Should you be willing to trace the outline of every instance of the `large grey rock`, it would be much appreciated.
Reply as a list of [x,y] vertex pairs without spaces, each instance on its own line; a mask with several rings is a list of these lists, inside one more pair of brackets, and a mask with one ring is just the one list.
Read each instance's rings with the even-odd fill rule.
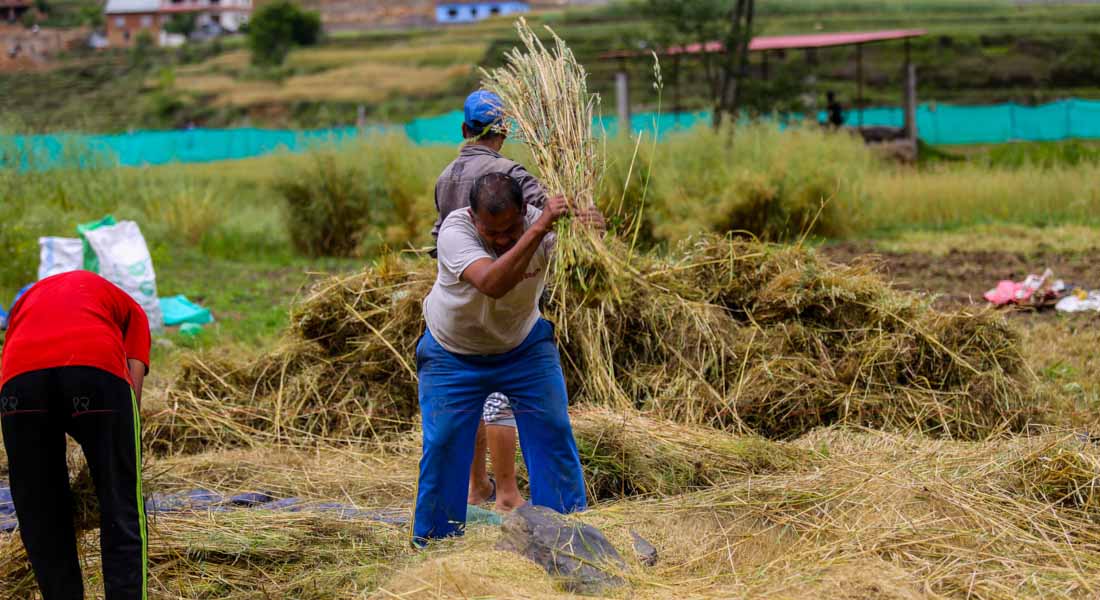
[[564,587],[571,592],[585,594],[599,593],[607,588],[621,586],[626,582],[615,572],[625,568],[625,562],[615,548],[600,531],[591,526],[573,522],[549,509],[528,504],[513,511],[504,520],[501,537],[496,549],[514,552],[539,564],[551,575],[560,578]]

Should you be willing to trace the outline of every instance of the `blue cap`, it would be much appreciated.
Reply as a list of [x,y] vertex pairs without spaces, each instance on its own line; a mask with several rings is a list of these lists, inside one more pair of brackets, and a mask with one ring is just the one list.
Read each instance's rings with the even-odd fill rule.
[[464,111],[464,121],[467,127],[473,132],[480,135],[489,127],[501,120],[503,113],[503,102],[497,94],[484,90],[478,90],[468,96],[465,102]]

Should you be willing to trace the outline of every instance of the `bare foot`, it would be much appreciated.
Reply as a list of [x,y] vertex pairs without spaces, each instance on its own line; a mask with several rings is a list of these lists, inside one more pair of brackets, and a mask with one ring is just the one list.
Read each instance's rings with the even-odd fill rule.
[[487,477],[485,480],[476,483],[472,481],[469,489],[467,503],[471,505],[479,505],[485,503],[492,495],[494,491],[494,486]]
[[513,495],[503,495],[499,493],[495,505],[495,510],[502,513],[511,511],[524,505],[526,502],[521,495],[517,494]]

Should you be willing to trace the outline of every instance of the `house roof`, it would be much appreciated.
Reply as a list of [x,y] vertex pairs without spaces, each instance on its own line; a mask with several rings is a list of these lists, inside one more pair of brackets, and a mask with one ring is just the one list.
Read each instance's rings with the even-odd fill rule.
[[153,13],[158,11],[160,7],[160,0],[108,0],[105,10],[106,14],[146,13]]
[[[772,36],[759,36],[752,39],[749,47],[750,51],[814,48],[853,45],[917,37],[927,34],[926,30],[888,30],[884,31]],[[660,54],[669,56],[724,52],[724,43],[715,41],[704,44],[698,43],[685,46],[676,46],[665,49]],[[602,58],[627,58],[649,54],[635,51],[613,51],[602,54]]]
[[523,0],[437,0],[436,5],[437,7],[441,7],[457,5],[475,5],[498,4],[520,4],[529,5],[530,2]]

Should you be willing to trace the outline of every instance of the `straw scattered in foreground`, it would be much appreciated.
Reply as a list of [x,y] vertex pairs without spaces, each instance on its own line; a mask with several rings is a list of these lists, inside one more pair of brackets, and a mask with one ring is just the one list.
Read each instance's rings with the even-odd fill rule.
[[[841,428],[821,429],[794,442],[775,442],[644,418],[632,413],[590,407],[577,413],[577,434],[586,448],[604,445],[610,450],[586,456],[586,475],[595,481],[610,470],[651,486],[645,495],[602,501],[577,518],[600,527],[628,557],[627,587],[614,598],[801,598],[807,597],[966,598],[1094,598],[1100,574],[1100,531],[1095,470],[1077,466],[1100,464],[1100,450],[1090,442],[1062,433],[973,443]],[[406,530],[385,524],[341,519],[331,514],[244,511],[161,515],[151,521],[152,597],[175,600],[212,598],[453,598],[474,597],[569,598],[533,563],[492,549],[499,534],[490,526],[472,526],[466,539],[444,542],[421,554],[408,549]],[[411,508],[416,453],[413,432],[385,445],[346,450],[290,448],[212,452],[203,455],[154,458],[148,466],[155,492],[203,488],[228,491],[272,490],[363,507]],[[33,586],[18,537],[0,535],[0,597],[26,598]],[[632,529],[657,545],[661,562],[649,569],[628,558]],[[99,567],[94,534],[82,536],[82,559],[89,572]],[[706,482],[680,476],[691,455],[711,474]],[[89,593],[101,593],[94,578]]]

